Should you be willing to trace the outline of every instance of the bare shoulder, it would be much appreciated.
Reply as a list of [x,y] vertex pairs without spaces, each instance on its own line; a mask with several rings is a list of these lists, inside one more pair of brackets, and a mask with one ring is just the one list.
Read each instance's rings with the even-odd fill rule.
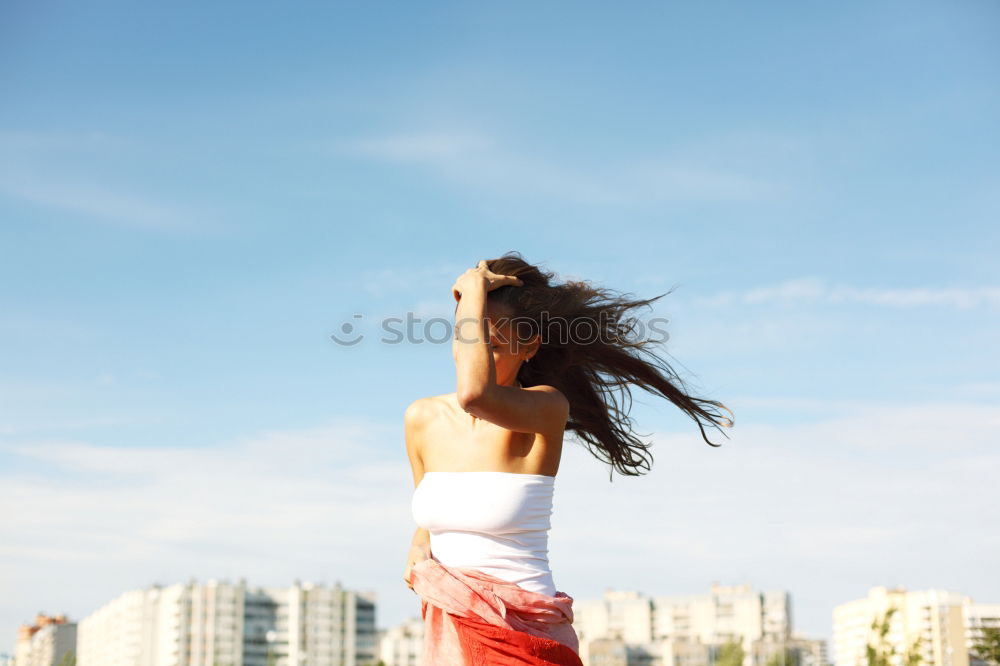
[[434,418],[435,415],[439,413],[443,403],[449,394],[438,396],[431,396],[416,399],[408,405],[404,413],[404,419],[407,425],[417,427],[424,425]]

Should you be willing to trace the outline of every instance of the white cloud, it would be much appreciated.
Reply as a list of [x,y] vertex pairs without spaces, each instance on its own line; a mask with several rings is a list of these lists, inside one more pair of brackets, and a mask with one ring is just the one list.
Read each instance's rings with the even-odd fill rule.
[[129,587],[149,585],[156,579],[185,580],[192,575],[201,578],[246,576],[259,584],[288,584],[295,578],[344,582],[360,588],[376,581],[386,587],[387,572],[401,570],[411,532],[407,503],[412,480],[401,440],[401,428],[344,419],[326,427],[290,432],[276,432],[211,448],[171,447],[116,447],[72,440],[20,441],[0,444],[0,453],[9,463],[0,473],[0,583],[6,598],[21,600],[16,608],[8,605],[3,620],[10,634],[13,623],[29,620],[37,608],[65,609],[78,618]]
[[205,230],[206,226],[218,225],[217,221],[202,212],[153,201],[101,185],[82,184],[74,182],[57,182],[53,180],[21,176],[16,178],[8,175],[0,177],[0,194],[47,208],[65,211],[101,222],[110,223],[131,228],[156,230],[187,231]]
[[20,157],[45,151],[68,152],[118,151],[130,146],[131,142],[122,136],[111,134],[101,130],[77,131],[42,131],[20,130],[2,130],[0,134],[0,147],[5,154],[18,153]]
[[746,200],[777,198],[787,193],[786,186],[764,178],[751,176],[729,170],[713,169],[693,164],[661,163],[652,162],[648,164],[636,164],[627,174],[637,196],[645,195],[652,198],[675,199],[701,199]]
[[221,222],[217,213],[204,209],[164,202],[152,197],[127,191],[122,185],[95,181],[88,168],[97,161],[104,160],[110,155],[120,159],[126,149],[134,151],[134,144],[123,137],[95,130],[83,132],[0,131],[0,196],[50,209],[62,211],[101,223],[147,230],[196,232],[218,228]]
[[[988,523],[998,506],[993,480],[1000,465],[1000,412],[995,404],[864,405],[846,401],[811,423],[784,425],[754,421],[749,402],[729,401],[738,423],[719,449],[704,444],[692,422],[682,433],[655,436],[653,472],[641,477],[608,479],[608,469],[568,438],[557,482],[550,557],[557,586],[577,598],[597,597],[605,587],[635,587],[651,594],[702,592],[712,580],[790,590],[800,627],[812,633],[827,633],[831,607],[886,581],[950,587],[986,600],[1000,597],[1000,581],[991,578],[987,563],[1000,559],[1000,538]],[[380,596],[379,623],[383,626],[419,611],[415,596],[400,581],[413,524],[409,511],[412,483],[399,423],[379,424],[347,419],[313,429],[269,433],[212,447],[117,447],[72,440],[17,440],[0,445],[0,453],[9,463],[0,473],[0,582],[10,603],[0,619],[9,629],[38,610],[65,611],[78,618],[126,589],[156,582],[245,576],[255,584],[287,584],[296,578],[375,588]],[[763,401],[795,409],[796,398]]]
[[589,204],[631,204],[673,200],[745,200],[768,199],[786,195],[786,187],[777,181],[747,174],[735,169],[698,162],[690,150],[683,156],[675,155],[615,163],[603,160],[597,168],[557,163],[528,148],[518,151],[509,144],[480,132],[448,131],[417,132],[346,140],[334,147],[334,153],[390,163],[413,165],[428,169],[440,177],[458,183],[508,195],[532,194]]
[[804,277],[788,280],[777,284],[740,291],[726,291],[697,301],[705,305],[723,306],[735,304],[776,304],[785,305],[808,304],[864,304],[902,308],[925,307],[946,307],[962,309],[1000,306],[1000,287],[945,288],[941,287],[911,288],[893,288],[855,287],[847,285],[831,284],[825,280],[813,277]]
[[985,381],[981,382],[971,382],[957,385],[950,388],[955,395],[980,399],[991,399],[996,400],[1000,399],[1000,382],[994,382]]
[[739,400],[727,401],[737,414],[737,424],[719,449],[703,443],[692,423],[689,435],[654,436],[654,470],[641,478],[607,480],[606,472],[575,447],[566,448],[559,479],[550,558],[558,586],[579,597],[597,597],[605,587],[639,589],[651,594],[704,593],[711,581],[749,582],[760,588],[780,588],[792,592],[798,626],[818,635],[829,634],[829,615],[834,605],[865,594],[869,586],[900,583],[913,588],[942,585],[984,600],[1000,599],[1000,581],[991,575],[989,563],[1000,558],[1000,537],[989,525],[999,505],[993,481],[1000,466],[1000,411],[995,404],[841,405],[842,413],[799,425],[776,425],[754,421]]

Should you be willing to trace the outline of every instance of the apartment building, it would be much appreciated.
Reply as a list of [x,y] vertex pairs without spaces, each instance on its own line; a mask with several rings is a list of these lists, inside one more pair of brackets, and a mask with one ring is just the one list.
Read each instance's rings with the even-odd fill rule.
[[14,662],[17,666],[58,666],[67,658],[71,659],[76,649],[77,625],[68,621],[65,615],[50,616],[39,613],[32,624],[19,627],[17,642],[15,647]]
[[379,657],[385,666],[421,666],[420,659],[423,645],[424,629],[424,620],[419,616],[409,618],[401,624],[383,631],[379,640]]
[[574,605],[574,625],[581,640],[581,657],[587,665],[630,666],[707,666],[715,663],[725,643],[735,642],[742,646],[744,666],[762,666],[775,659],[784,660],[788,654],[794,655],[794,666],[826,666],[826,642],[792,634],[792,612],[790,595],[784,591],[756,591],[749,584],[735,585],[713,584],[706,594],[647,597],[635,591],[607,591],[601,600],[577,600]]
[[332,587],[296,582],[288,587],[249,587],[244,578],[235,584],[211,580],[203,584],[193,582],[128,591],[80,621],[77,639],[77,666],[302,666],[368,666],[376,663],[375,592],[346,590],[338,583]]
[[885,652],[889,654],[889,664],[904,666],[908,653],[919,657],[921,666],[971,666],[970,649],[985,626],[1000,626],[1000,604],[978,604],[968,596],[939,589],[908,591],[904,588],[875,587],[870,590],[867,597],[838,605],[833,612],[833,638],[836,666],[867,666],[866,648],[869,644],[876,645],[880,642],[873,633],[872,622],[880,622],[888,615],[888,630],[885,640]]
[[[971,599],[967,599],[967,603],[963,607],[963,615],[965,626],[967,644],[971,647],[977,644],[982,637],[982,630],[987,627],[1000,628],[1000,604],[974,603]],[[970,654],[970,666],[992,666],[977,658],[974,654]]]

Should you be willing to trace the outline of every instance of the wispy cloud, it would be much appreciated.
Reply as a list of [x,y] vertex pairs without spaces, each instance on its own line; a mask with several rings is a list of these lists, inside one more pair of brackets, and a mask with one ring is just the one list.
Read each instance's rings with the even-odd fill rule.
[[97,151],[104,152],[121,150],[133,145],[133,142],[120,135],[112,134],[101,130],[75,131],[0,130],[0,146],[5,154],[17,153],[21,157],[31,154],[52,151],[60,153],[75,152],[91,153]]
[[726,291],[696,301],[703,305],[762,304],[795,305],[800,304],[862,304],[900,308],[931,307],[946,307],[964,309],[980,307],[1000,307],[1000,287],[985,286],[981,287],[957,288],[940,287],[900,288],[858,287],[848,285],[834,284],[820,278],[804,277],[789,280],[773,285],[738,291]]
[[[1000,537],[984,527],[987,508],[996,506],[992,482],[1000,457],[991,443],[1000,438],[999,406],[980,403],[838,405],[840,412],[805,424],[782,426],[747,418],[753,410],[735,400],[738,423],[720,449],[707,447],[692,426],[683,433],[653,436],[654,470],[643,477],[608,480],[607,467],[567,438],[558,479],[549,555],[558,587],[578,598],[598,597],[605,587],[635,587],[650,593],[702,592],[712,580],[771,582],[809,599],[798,606],[797,622],[809,631],[826,632],[829,609],[869,583],[937,578],[935,583],[986,598],[1000,595],[1000,588],[985,586],[986,562],[1000,557]],[[23,464],[0,471],[0,566],[11,598],[26,600],[25,617],[40,607],[57,607],[79,617],[126,588],[163,580],[244,576],[264,584],[286,584],[294,578],[332,581],[379,590],[381,626],[413,613],[415,600],[399,579],[414,526],[408,509],[413,485],[399,426],[344,419],[319,428],[266,433],[214,447],[115,447],[75,440],[17,440],[0,445],[0,451]],[[66,584],[81,578],[90,582],[83,591]],[[926,535],[947,531],[949,540],[928,540]],[[777,397],[771,403],[797,405]]]
[[[707,446],[692,425],[690,433],[653,435],[653,471],[639,478],[607,480],[607,473],[577,446],[566,447],[557,483],[551,559],[558,586],[581,598],[599,597],[605,587],[636,589],[649,593],[671,594],[704,592],[712,580],[786,589],[793,594],[797,627],[813,634],[828,635],[831,607],[866,593],[869,586],[887,584],[946,587],[984,600],[1000,599],[1000,581],[989,575],[993,561],[1000,557],[1000,535],[989,528],[990,515],[998,506],[993,483],[1000,456],[993,443],[1000,437],[1000,404],[966,403],[839,405],[840,410],[798,425],[779,425],[755,419],[753,410],[736,399],[726,402],[737,414],[737,424],[719,449]],[[778,398],[769,402],[795,404],[796,398]],[[946,534],[947,540],[927,536]]]
[[136,146],[125,138],[99,131],[74,132],[0,131],[0,196],[19,202],[68,213],[83,220],[135,229],[178,232],[202,232],[217,229],[221,222],[219,214],[200,206],[196,208],[163,201],[154,196],[139,194],[120,184],[96,181],[88,167],[112,155],[118,160],[127,152],[135,152]]
[[781,197],[788,192],[783,183],[737,170],[700,163],[687,156],[646,157],[617,162],[602,160],[597,166],[569,165],[549,159],[539,151],[513,149],[511,144],[479,131],[419,131],[340,141],[332,149],[336,154],[394,164],[424,168],[447,180],[508,195],[531,194],[552,197],[579,203],[604,204],[632,204],[674,200],[755,200]]
[[[213,447],[118,447],[77,440],[7,440],[0,449],[9,465],[0,470],[0,565],[5,593],[26,603],[19,610],[26,620],[38,606],[65,609],[77,619],[130,586],[148,585],[156,579],[185,580],[190,576],[247,576],[262,584],[288,584],[296,578],[344,582],[359,588],[377,580],[384,587],[389,572],[402,571],[406,543],[412,534],[407,503],[412,481],[408,467],[399,427],[346,419],[318,428],[267,433]],[[58,565],[65,575],[52,577],[50,586],[35,587],[34,568]],[[85,577],[90,584],[66,594],[58,589]]]
[[24,177],[14,178],[0,174],[0,193],[10,198],[52,209],[63,211],[91,220],[129,228],[164,231],[203,231],[219,225],[216,217],[192,209],[164,203],[122,192],[117,189],[99,185],[28,178]]

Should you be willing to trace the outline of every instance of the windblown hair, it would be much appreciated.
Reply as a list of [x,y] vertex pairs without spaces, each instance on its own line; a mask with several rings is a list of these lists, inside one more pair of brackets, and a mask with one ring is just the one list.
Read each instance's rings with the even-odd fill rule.
[[[694,419],[709,446],[721,446],[708,440],[704,427],[733,427],[734,412],[720,402],[692,396],[671,366],[651,349],[659,341],[635,338],[636,318],[627,316],[632,309],[650,305],[667,293],[647,299],[629,300],[625,294],[580,281],[552,282],[555,275],[525,261],[520,253],[512,251],[487,262],[489,269],[497,274],[518,276],[522,285],[506,285],[487,292],[488,303],[504,306],[512,313],[511,329],[522,343],[538,333],[542,343],[535,355],[520,367],[518,377],[523,387],[546,384],[558,388],[570,402],[570,415],[565,429],[574,432],[593,455],[623,475],[638,476],[651,469],[652,457],[650,446],[633,433],[631,412],[631,385],[667,399]],[[615,390],[621,395],[622,401],[615,400]],[[730,413],[727,419],[719,409]]]

